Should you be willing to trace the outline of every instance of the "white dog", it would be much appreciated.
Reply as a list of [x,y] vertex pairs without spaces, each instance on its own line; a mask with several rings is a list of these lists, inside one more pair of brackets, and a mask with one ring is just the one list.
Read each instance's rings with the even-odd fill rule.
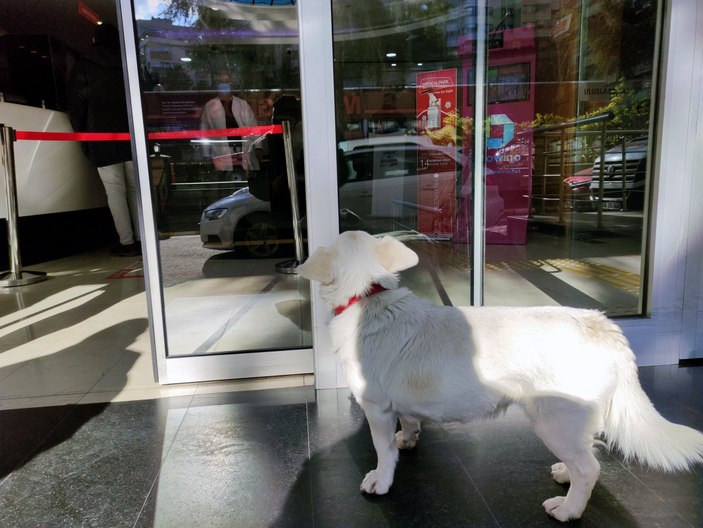
[[[392,484],[399,448],[413,448],[419,437],[421,420],[444,422],[494,416],[512,403],[522,406],[537,434],[560,461],[552,466],[552,477],[559,483],[571,482],[566,496],[551,498],[542,503],[546,511],[561,522],[581,517],[601,469],[593,453],[594,437],[601,435],[607,445],[618,447],[625,457],[664,471],[683,470],[703,461],[703,433],[666,421],[655,409],[639,384],[635,357],[620,329],[600,312],[563,307],[510,308],[500,307],[462,308],[438,306],[417,297],[406,288],[399,288],[396,273],[417,264],[418,256],[394,237],[376,238],[363,232],[344,232],[332,247],[318,248],[298,270],[301,277],[321,282],[320,295],[335,315],[330,326],[334,349],[345,370],[347,383],[368,419],[378,460],[377,467],[366,475],[360,486],[365,493],[386,494]],[[395,433],[398,418],[402,429]]]

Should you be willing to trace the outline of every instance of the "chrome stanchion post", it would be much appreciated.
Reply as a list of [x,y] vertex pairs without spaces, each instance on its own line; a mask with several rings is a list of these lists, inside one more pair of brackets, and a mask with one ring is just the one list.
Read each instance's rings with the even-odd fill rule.
[[304,253],[300,214],[297,190],[294,156],[292,145],[292,139],[290,125],[290,121],[283,121],[282,124],[287,177],[292,210],[293,230],[295,246],[295,252],[296,258],[280,263],[276,265],[276,272],[294,274],[298,265],[302,263],[304,259]]
[[23,271],[19,249],[19,242],[17,221],[18,213],[14,156],[14,145],[15,137],[14,130],[0,123],[0,140],[2,144],[1,160],[4,168],[6,200],[7,204],[7,225],[10,266],[9,271],[0,273],[0,287],[10,287],[27,285],[48,279],[46,273],[33,271]]

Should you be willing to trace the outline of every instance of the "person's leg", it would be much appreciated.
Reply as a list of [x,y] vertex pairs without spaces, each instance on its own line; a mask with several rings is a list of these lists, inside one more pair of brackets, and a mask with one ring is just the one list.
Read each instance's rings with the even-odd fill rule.
[[136,183],[136,178],[133,161],[129,160],[129,161],[124,162],[124,173],[126,185],[127,199],[130,215],[134,241],[139,243],[141,236],[140,238],[138,198]]
[[135,243],[134,235],[127,196],[127,188],[123,163],[119,163],[97,168],[105,189],[107,197],[108,205],[113,218],[113,221],[119,237],[120,244],[125,245],[131,245]]

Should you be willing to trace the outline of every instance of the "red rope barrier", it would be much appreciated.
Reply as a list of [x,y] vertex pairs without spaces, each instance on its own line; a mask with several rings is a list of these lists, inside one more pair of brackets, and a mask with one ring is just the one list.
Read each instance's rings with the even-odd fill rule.
[[16,140],[37,140],[60,141],[121,141],[130,139],[130,133],[79,133],[57,132],[14,131]]
[[[247,136],[271,134],[282,134],[283,130],[282,124],[262,126],[207,130],[195,130],[164,132],[148,132],[146,137],[150,140],[183,139],[191,139],[230,136]],[[131,138],[129,133],[112,133],[108,132],[96,133],[42,132],[30,131],[15,131],[16,140],[78,141],[127,141]]]
[[163,132],[151,132],[147,134],[148,139],[153,140],[174,139],[201,138],[231,136],[248,136],[270,134],[282,134],[283,129],[282,125],[272,125],[266,126],[246,127],[227,129],[205,130],[198,130]]

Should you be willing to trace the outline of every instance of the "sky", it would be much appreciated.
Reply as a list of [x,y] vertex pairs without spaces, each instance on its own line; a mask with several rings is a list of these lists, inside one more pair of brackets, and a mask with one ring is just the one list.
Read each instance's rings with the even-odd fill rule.
[[168,0],[135,0],[134,4],[135,16],[137,20],[148,20],[154,17],[159,17],[162,12],[164,11],[168,4]]

